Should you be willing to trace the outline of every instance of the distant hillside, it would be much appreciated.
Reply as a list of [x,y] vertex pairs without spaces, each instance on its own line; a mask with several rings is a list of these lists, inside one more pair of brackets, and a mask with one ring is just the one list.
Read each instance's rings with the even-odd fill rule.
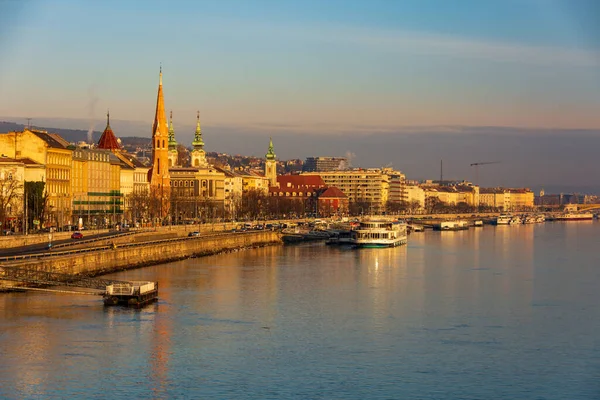
[[[57,133],[67,141],[72,142],[87,141],[88,131],[76,129],[69,129],[32,126],[32,128],[47,131],[51,133]],[[121,137],[122,144],[125,146],[144,146],[150,144],[150,138],[138,137]],[[0,132],[21,131],[27,127],[24,125],[6,121],[0,121]],[[99,131],[93,131],[92,136],[93,142],[97,143],[103,133]]]

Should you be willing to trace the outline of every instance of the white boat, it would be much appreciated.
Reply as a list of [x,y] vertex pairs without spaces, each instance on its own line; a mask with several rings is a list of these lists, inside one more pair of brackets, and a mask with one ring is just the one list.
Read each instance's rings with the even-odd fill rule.
[[364,221],[360,223],[359,227],[351,232],[351,243],[356,247],[370,248],[391,247],[402,245],[407,243],[407,227],[406,223],[372,220],[374,221]]
[[483,224],[483,220],[476,220],[473,222],[473,226],[476,227],[483,227],[484,223]]
[[562,221],[573,221],[588,220],[592,220],[594,216],[593,215],[592,213],[567,213],[559,215],[555,219],[555,220]]
[[523,224],[532,224],[537,222],[536,216],[530,215],[526,215],[523,219]]
[[468,222],[464,220],[454,220],[452,221],[443,221],[438,224],[433,225],[434,230],[447,231],[452,231],[465,230],[469,229]]
[[539,214],[535,216],[535,221],[536,223],[540,223],[545,222],[546,218],[545,215],[541,214]]
[[506,225],[510,224],[511,219],[513,218],[512,215],[508,214],[500,214],[496,219],[496,225]]
[[509,225],[518,225],[523,223],[523,221],[519,216],[516,216],[512,217],[509,223]]
[[424,227],[423,225],[413,224],[409,224],[407,225],[409,232],[422,232],[424,231]]

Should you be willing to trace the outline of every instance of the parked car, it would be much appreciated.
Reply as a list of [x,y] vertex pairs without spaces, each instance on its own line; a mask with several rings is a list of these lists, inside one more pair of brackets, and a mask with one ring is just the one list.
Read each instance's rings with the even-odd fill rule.
[[188,234],[188,238],[189,237],[199,236],[200,234],[200,232],[196,231],[192,231],[194,232],[189,232]]
[[81,232],[77,231],[78,232],[74,232],[71,236],[72,239],[83,239],[83,234]]

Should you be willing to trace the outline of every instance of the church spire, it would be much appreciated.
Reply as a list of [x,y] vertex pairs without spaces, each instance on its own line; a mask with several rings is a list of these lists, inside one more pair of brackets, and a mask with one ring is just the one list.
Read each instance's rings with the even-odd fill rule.
[[172,118],[172,111],[170,111],[169,125],[168,134],[168,145],[170,149],[176,148],[177,146],[177,142],[175,138],[174,128]]
[[153,130],[152,134],[154,138],[157,134],[167,139],[168,135],[168,130],[165,111],[163,90],[162,83],[162,68],[161,66],[159,76],[159,85],[158,89],[156,109],[155,114],[153,125]]
[[272,140],[272,138],[270,138],[270,141],[268,151],[265,157],[266,157],[267,160],[275,160],[276,156],[274,152],[274,148]]
[[201,131],[199,115],[199,110],[197,113],[197,124],[195,132],[194,140],[192,143],[193,147],[202,149],[204,145],[204,144]]

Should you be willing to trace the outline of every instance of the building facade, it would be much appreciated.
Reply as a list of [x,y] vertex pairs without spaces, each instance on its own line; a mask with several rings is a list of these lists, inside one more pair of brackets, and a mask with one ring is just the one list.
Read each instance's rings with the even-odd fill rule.
[[303,165],[302,170],[304,172],[326,172],[346,169],[348,166],[347,158],[343,157],[307,157]]

